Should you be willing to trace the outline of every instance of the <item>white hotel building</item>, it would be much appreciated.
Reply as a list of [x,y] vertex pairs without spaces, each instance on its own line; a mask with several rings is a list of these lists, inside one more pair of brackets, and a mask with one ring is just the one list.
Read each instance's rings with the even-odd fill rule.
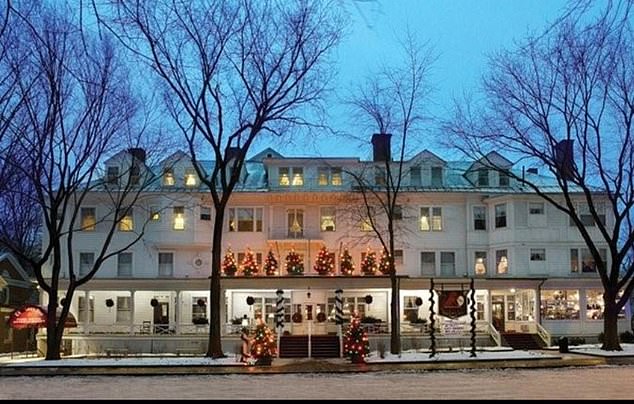
[[[399,291],[403,348],[429,345],[430,281],[433,277],[437,291],[468,289],[470,278],[475,278],[478,345],[493,345],[512,340],[512,335],[533,334],[541,342],[557,336],[581,336],[593,341],[602,330],[602,288],[594,263],[577,230],[563,214],[502,173],[486,169],[474,161],[446,161],[426,149],[404,163],[404,178],[395,259],[401,287]],[[389,340],[391,286],[387,276],[363,276],[358,267],[368,247],[380,254],[379,243],[351,214],[348,202],[354,190],[349,171],[381,164],[356,158],[285,157],[268,148],[246,162],[241,182],[232,196],[224,225],[223,256],[230,247],[239,262],[249,247],[262,263],[271,248],[281,266],[278,275],[243,276],[240,270],[234,277],[222,277],[223,349],[232,353],[238,341],[237,329],[261,315],[273,327],[276,290],[283,289],[286,300],[285,333],[292,335],[317,335],[334,333],[334,290],[343,289],[346,316],[353,310],[382,321],[369,327],[372,343]],[[70,307],[80,326],[65,330],[66,347],[77,353],[103,352],[116,347],[135,352],[205,351],[209,331],[207,326],[213,209],[208,192],[198,179],[187,154],[178,151],[156,167],[148,167],[156,177],[156,184],[145,200],[122,225],[113,244],[122,245],[149,219],[142,242],[106,262],[94,278],[76,292]],[[97,222],[79,234],[75,253],[80,273],[91,264],[103,234],[98,218],[102,208],[99,192],[94,192],[81,211],[83,225]],[[468,346],[469,315],[453,320],[436,316],[439,344]],[[335,274],[323,277],[313,270],[316,254],[323,245],[336,255]],[[290,276],[284,269],[285,257],[292,248],[303,257],[305,268],[303,276]],[[339,270],[339,252],[348,247],[356,268],[353,276],[342,276]],[[523,174],[557,192],[556,181],[529,169]],[[106,161],[107,171],[116,174],[119,157]],[[313,321],[307,320],[306,305],[314,307]],[[621,319],[620,331],[627,329],[630,319]],[[375,140],[389,148],[389,137]],[[505,160],[500,155],[492,155],[501,165]],[[254,305],[247,305],[247,296],[254,297]],[[415,304],[417,296],[423,299],[420,308]],[[372,304],[366,304],[366,295],[372,295]],[[610,212],[606,209],[605,220],[611,222]],[[207,171],[212,162],[202,166]]]

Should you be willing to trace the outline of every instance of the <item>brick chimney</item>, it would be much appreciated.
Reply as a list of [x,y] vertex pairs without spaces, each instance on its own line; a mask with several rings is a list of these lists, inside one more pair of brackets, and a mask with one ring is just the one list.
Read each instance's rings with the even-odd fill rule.
[[376,161],[391,161],[391,144],[390,140],[392,135],[388,134],[378,133],[380,134],[373,134],[371,141],[373,146],[373,159],[376,163]]
[[128,153],[132,155],[134,157],[139,161],[143,163],[147,162],[146,161],[146,151],[142,148],[128,148]]
[[560,177],[564,179],[569,180],[573,178],[574,167],[573,148],[573,144],[574,140],[570,139],[564,139],[555,145],[554,152],[554,161],[557,173]]

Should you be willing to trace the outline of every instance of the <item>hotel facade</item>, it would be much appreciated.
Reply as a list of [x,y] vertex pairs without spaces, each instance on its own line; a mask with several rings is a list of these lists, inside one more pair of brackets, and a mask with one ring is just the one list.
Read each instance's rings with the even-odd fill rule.
[[[501,345],[513,334],[530,334],[543,345],[553,343],[558,336],[579,336],[593,342],[602,330],[602,287],[592,257],[577,230],[565,215],[501,171],[490,170],[478,161],[446,161],[426,149],[403,163],[403,182],[397,215],[394,259],[399,280],[400,324],[404,349],[429,346],[431,294],[435,305],[435,332],[441,346],[468,346],[470,316],[451,318],[438,315],[438,296],[444,291],[466,291],[474,278],[477,340],[479,345]],[[239,269],[234,276],[221,276],[223,349],[231,353],[239,343],[239,330],[261,318],[274,328],[277,290],[283,291],[285,315],[284,335],[332,335],[335,331],[335,290],[343,290],[345,318],[355,312],[365,318],[373,350],[381,341],[389,345],[391,287],[389,276],[363,274],[359,267],[368,253],[381,254],[380,244],[361,213],[365,211],[351,173],[361,173],[380,190],[386,178],[377,154],[389,147],[389,137],[374,136],[375,159],[312,157],[286,157],[269,148],[248,159],[225,216],[222,257],[233,251]],[[64,347],[67,353],[101,353],[120,349],[129,352],[205,352],[208,337],[209,289],[213,211],[208,189],[199,181],[188,154],[178,151],[154,167],[145,166],[143,154],[125,151],[106,162],[105,175],[116,179],[122,157],[136,158],[155,179],[155,184],[119,226],[112,248],[124,245],[144,227],[144,237],[131,248],[106,261],[94,278],[75,292],[70,309],[79,326],[65,330]],[[92,192],[81,208],[81,228],[73,254],[80,276],[91,267],[105,231],[99,219],[106,209],[101,192]],[[556,181],[531,169],[517,173],[557,195]],[[333,272],[322,275],[313,268],[321,249],[334,256]],[[291,250],[298,254],[304,265],[303,275],[290,275],[284,265]],[[341,273],[341,255],[347,249],[356,269],[351,275]],[[256,274],[245,276],[243,264],[250,250],[259,269]],[[270,251],[277,258],[278,270],[268,276],[262,268]],[[505,158],[493,152],[488,158],[517,171]],[[628,330],[630,322],[623,313],[618,330]],[[589,214],[581,219],[591,230],[594,224]],[[210,172],[213,162],[202,162],[203,172]],[[63,291],[69,274],[65,269],[60,284]],[[603,220],[611,224],[610,212],[605,208]],[[609,259],[607,244],[600,250]],[[40,346],[45,346],[42,330],[39,336]],[[580,194],[579,209],[585,211]]]

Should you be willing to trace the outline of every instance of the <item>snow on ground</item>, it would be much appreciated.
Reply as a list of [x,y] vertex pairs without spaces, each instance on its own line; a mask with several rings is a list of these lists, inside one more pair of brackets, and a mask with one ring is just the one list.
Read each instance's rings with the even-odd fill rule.
[[609,351],[601,350],[601,344],[588,344],[573,346],[569,346],[569,350],[574,353],[588,354],[600,356],[611,357],[630,356],[634,356],[634,344],[630,343],[622,343],[621,345],[622,351]]
[[205,357],[161,357],[157,356],[139,357],[99,358],[68,358],[60,360],[46,361],[42,358],[35,358],[15,359],[11,361],[6,361],[3,363],[13,366],[36,367],[74,367],[79,366],[83,367],[104,366],[166,366],[244,366],[245,364],[238,361],[234,354],[227,354],[226,358],[213,359]]
[[498,350],[476,351],[476,357],[471,357],[471,352],[467,350],[463,351],[443,352],[438,352],[435,356],[430,358],[430,351],[405,351],[398,355],[394,355],[389,353],[385,353],[384,358],[380,358],[378,352],[372,352],[366,359],[366,363],[387,363],[410,362],[433,362],[456,361],[500,360],[531,359],[557,358],[560,356],[551,355],[533,351],[503,350]]

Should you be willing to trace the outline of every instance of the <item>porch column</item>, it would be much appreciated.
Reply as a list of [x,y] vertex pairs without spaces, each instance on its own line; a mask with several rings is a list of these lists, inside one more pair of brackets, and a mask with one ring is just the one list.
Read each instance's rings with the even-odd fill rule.
[[131,290],[130,293],[130,308],[131,312],[130,325],[130,334],[132,335],[134,334],[135,316],[135,296],[136,290]]
[[[225,289],[221,287],[220,290],[220,318],[221,332],[221,336],[226,334],[227,327],[226,324],[228,320],[226,317],[226,289]],[[210,297],[210,302],[211,300],[211,295]]]
[[91,325],[90,324],[91,312],[94,313],[94,305],[91,305],[90,292],[90,290],[86,290],[84,295],[85,301],[84,313],[85,319],[83,319],[84,323],[84,335],[88,335],[90,330]]
[[181,295],[182,291],[177,289],[176,294],[175,315],[175,320],[176,324],[175,327],[175,331],[177,335],[180,335],[181,310]]

